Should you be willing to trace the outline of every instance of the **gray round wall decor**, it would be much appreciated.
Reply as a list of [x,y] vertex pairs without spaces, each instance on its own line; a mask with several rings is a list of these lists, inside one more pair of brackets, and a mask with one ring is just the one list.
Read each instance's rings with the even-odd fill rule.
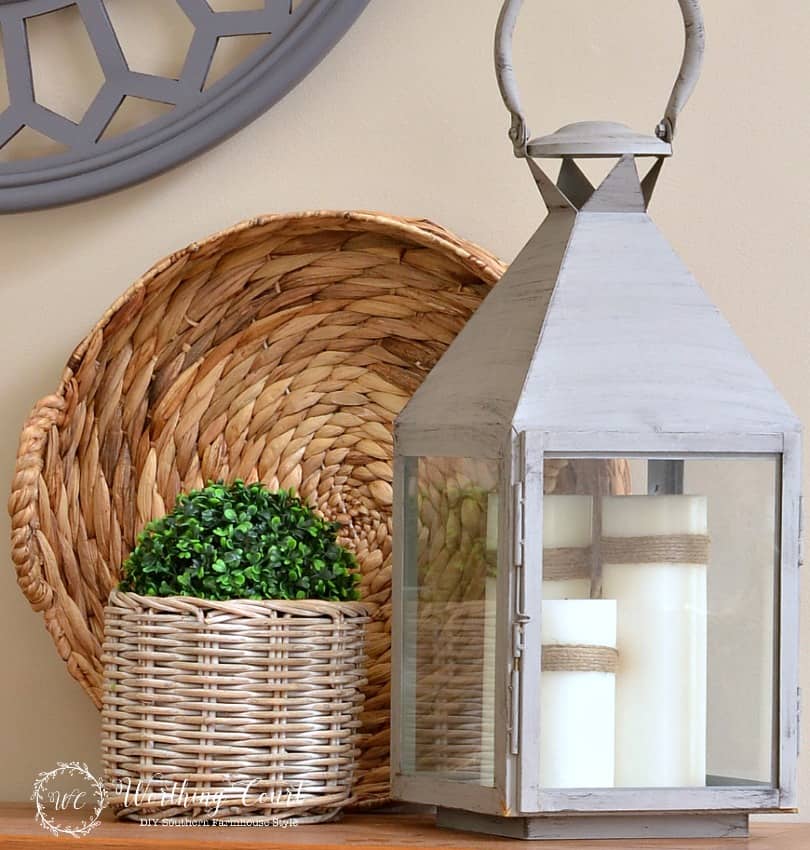
[[[0,213],[30,210],[73,202],[114,191],[160,173],[210,148],[267,110],[311,71],[340,39],[367,4],[367,0],[167,0],[188,27],[189,36],[178,69],[172,76],[133,69],[110,6],[111,0],[0,0],[0,50],[4,56],[7,93],[6,107],[0,109]],[[82,31],[63,29],[62,42],[74,32],[87,42],[93,64],[98,70],[98,88],[81,114],[67,117],[40,95],[37,74],[38,55],[32,50],[31,33],[49,14],[63,14],[71,8]],[[211,81],[212,64],[220,44],[236,37],[259,37],[265,40],[219,79]],[[107,133],[126,101],[145,103],[161,109],[133,128],[114,134]],[[9,155],[8,150],[28,132],[48,145],[26,145],[22,158]]]

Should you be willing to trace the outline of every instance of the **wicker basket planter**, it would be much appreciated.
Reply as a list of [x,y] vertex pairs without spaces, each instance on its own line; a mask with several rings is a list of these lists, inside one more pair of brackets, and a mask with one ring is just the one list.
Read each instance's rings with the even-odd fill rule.
[[319,601],[213,601],[184,597],[147,597],[113,590],[105,611],[103,659],[102,751],[106,791],[118,818],[161,820],[180,817],[221,821],[248,818],[252,821],[292,817],[304,823],[332,820],[352,800],[365,679],[364,632],[368,619],[362,603]]

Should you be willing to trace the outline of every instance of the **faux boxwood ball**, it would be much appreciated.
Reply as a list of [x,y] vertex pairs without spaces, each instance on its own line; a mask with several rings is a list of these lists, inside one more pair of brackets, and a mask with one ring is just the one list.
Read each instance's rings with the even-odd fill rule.
[[355,556],[335,541],[339,526],[323,518],[299,499],[292,490],[272,492],[259,483],[247,485],[238,480],[232,484],[215,483],[179,496],[172,512],[149,523],[139,535],[137,545],[123,565],[120,589],[146,596],[189,596],[206,599],[315,599],[349,602],[358,598]]

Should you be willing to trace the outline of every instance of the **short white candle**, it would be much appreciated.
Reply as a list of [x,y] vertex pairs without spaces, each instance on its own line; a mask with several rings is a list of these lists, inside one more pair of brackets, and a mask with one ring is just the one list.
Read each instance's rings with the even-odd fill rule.
[[[593,788],[610,787],[614,784],[615,721],[615,674],[595,671],[542,671],[541,676],[540,725],[541,729],[540,780],[543,788]],[[580,645],[616,647],[617,604],[612,600],[585,600],[551,600],[542,602],[542,645]]]
[[[706,765],[707,665],[707,564],[657,563],[653,564],[603,564],[603,596],[618,601],[618,663],[616,699],[616,785],[628,787],[705,786]],[[604,497],[602,523],[604,537],[628,537],[707,534],[707,506],[705,497],[671,495]]]
[[[584,548],[592,546],[592,523],[593,501],[591,496],[573,495],[547,495],[543,501],[543,551],[564,548]],[[552,581],[543,580],[543,599],[586,599],[590,597],[590,578],[572,578]]]

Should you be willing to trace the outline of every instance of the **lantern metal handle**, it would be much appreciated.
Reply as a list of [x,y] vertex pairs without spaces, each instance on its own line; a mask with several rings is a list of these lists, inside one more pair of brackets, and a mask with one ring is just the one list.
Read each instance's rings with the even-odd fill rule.
[[[705,46],[705,33],[704,22],[699,0],[678,0],[685,26],[685,47],[681,67],[663,117],[656,128],[656,136],[668,144],[674,138],[678,116],[686,104],[696,85],[701,71]],[[498,19],[495,41],[495,65],[499,88],[504,102],[513,118],[509,132],[517,156],[526,157],[530,134],[522,108],[517,84],[512,63],[512,44],[514,31],[523,0],[505,0]]]

